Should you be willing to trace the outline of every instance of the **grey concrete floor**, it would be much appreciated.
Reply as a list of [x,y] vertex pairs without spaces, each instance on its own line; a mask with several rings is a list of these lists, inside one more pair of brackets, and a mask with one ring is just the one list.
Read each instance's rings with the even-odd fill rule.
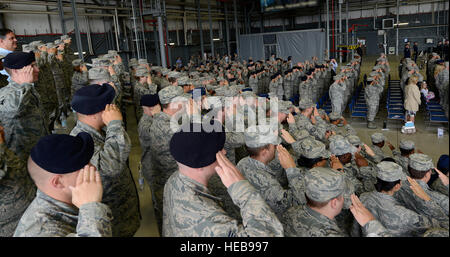
[[[407,135],[400,132],[401,127],[403,124],[399,121],[391,121],[388,123],[387,130],[382,130],[382,126],[387,114],[385,107],[385,99],[382,99],[379,112],[376,119],[378,129],[367,129],[365,120],[361,119],[354,119],[346,118],[349,122],[356,130],[361,140],[370,146],[370,135],[376,132],[382,132],[393,145],[397,148],[401,139],[408,139],[414,141],[417,148],[433,158],[434,163],[436,163],[440,155],[449,153],[449,137],[447,125],[426,127],[423,120],[424,116],[423,110],[419,111],[416,120],[417,133]],[[140,227],[135,236],[138,237],[160,237],[157,227],[154,215],[149,186],[146,183],[143,191],[139,191],[142,218]],[[138,167],[141,156],[141,151],[140,144],[137,132],[137,124],[133,107],[129,105],[127,108],[127,130],[132,142],[132,147],[129,159],[132,172],[136,185],[138,185]],[[361,69],[361,78],[373,68],[376,57],[364,57]],[[389,56],[389,60],[391,67],[391,75],[392,79],[398,79],[397,70],[399,62],[399,58]],[[68,119],[68,130],[60,130],[56,133],[68,133],[75,123],[74,115],[71,115]],[[445,132],[443,137],[437,138],[437,127],[443,127]],[[392,154],[390,150],[386,145],[383,150],[388,154]],[[348,109],[344,116],[349,117]]]

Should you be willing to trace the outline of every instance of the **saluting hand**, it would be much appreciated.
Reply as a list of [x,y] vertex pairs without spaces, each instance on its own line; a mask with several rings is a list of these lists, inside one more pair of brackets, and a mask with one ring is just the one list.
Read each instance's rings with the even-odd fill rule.
[[375,219],[371,212],[362,204],[358,197],[354,194],[352,194],[351,197],[352,205],[350,206],[350,210],[352,213],[355,219],[361,227],[365,226],[369,221],[375,220]]
[[79,171],[77,178],[75,187],[68,186],[72,193],[72,202],[76,207],[80,208],[84,204],[94,202],[101,202],[102,198],[103,190],[101,179],[99,173],[94,166],[90,165],[86,165],[84,168]]
[[433,169],[438,173],[439,177],[439,178],[444,186],[450,185],[449,184],[449,177],[444,174],[439,170],[436,168]]
[[283,129],[281,129],[281,135],[284,140],[288,143],[291,144],[297,141],[290,135],[290,133]]
[[277,145],[277,151],[279,160],[281,165],[285,170],[289,168],[295,168],[296,166],[294,159],[292,157],[288,151],[281,145]]
[[105,109],[102,114],[102,118],[105,125],[108,125],[111,121],[115,120],[119,120],[122,121],[123,119],[122,115],[119,109],[116,105],[112,104],[107,104],[109,105],[106,105]]
[[227,188],[228,188],[233,184],[242,180],[245,180],[244,176],[241,173],[226,157],[224,153],[220,151],[216,154],[216,158],[219,165],[215,167],[215,169],[222,182],[225,186]]
[[414,194],[423,200],[428,201],[432,200],[431,199],[430,197],[416,181],[408,176],[407,175],[407,179],[411,185],[410,187]]

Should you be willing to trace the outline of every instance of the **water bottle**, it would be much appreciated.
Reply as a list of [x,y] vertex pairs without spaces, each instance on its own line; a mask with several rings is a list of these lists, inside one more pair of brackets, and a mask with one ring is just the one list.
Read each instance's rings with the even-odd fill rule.
[[143,172],[142,173],[141,163],[139,163],[139,176],[138,180],[139,186],[139,190],[142,191],[144,190],[144,183],[145,185],[144,181]]
[[67,128],[67,120],[65,115],[64,112],[61,114],[60,120],[61,118],[61,124],[62,128],[65,128],[63,129]]

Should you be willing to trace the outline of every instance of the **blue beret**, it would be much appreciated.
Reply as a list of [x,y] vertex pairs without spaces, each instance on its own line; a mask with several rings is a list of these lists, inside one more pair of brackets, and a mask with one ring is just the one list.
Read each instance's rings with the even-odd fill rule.
[[438,161],[437,166],[438,169],[445,174],[447,174],[449,171],[449,155],[441,155]]
[[102,85],[95,84],[83,87],[75,92],[71,104],[73,109],[77,112],[82,114],[87,115],[95,114],[104,110],[107,104],[111,104],[115,96],[115,91],[111,85],[106,83]]
[[147,94],[142,96],[140,101],[140,105],[143,106],[151,107],[155,106],[160,103],[159,99],[159,95],[157,93],[155,94]]
[[32,51],[28,53],[22,52],[13,52],[7,55],[3,60],[3,66],[10,69],[21,69],[26,66],[30,65],[31,63],[35,61],[35,55],[33,51]]
[[[210,165],[216,161],[216,153],[224,148],[226,136],[221,123],[215,121],[214,125],[210,126],[219,126],[220,132],[213,131],[209,132],[206,132],[200,123],[195,124],[191,123],[186,126],[183,126],[181,130],[173,135],[170,141],[170,153],[177,162],[192,168],[202,168]],[[193,132],[201,126],[200,132]]]
[[65,134],[52,134],[41,138],[31,151],[30,156],[37,165],[48,172],[56,174],[65,174],[74,172],[81,169],[90,162],[94,152],[94,143],[92,138],[87,132],[81,132],[76,136],[72,136]]
[[243,91],[242,92],[248,91],[252,91],[252,89],[250,88],[245,88],[241,90]]

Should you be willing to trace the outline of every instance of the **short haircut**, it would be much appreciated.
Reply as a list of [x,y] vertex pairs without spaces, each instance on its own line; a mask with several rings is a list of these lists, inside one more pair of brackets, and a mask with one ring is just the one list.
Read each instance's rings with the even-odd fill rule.
[[166,103],[168,104],[161,104],[162,109],[168,109],[170,104],[171,103]]
[[303,156],[300,156],[298,160],[297,161],[298,165],[310,169],[316,164],[321,161],[325,159],[321,157],[317,158],[310,159]]
[[259,155],[261,151],[265,149],[269,149],[270,145],[271,144],[267,144],[267,145],[255,148],[250,147],[246,146],[246,149],[250,157],[255,157]]
[[402,156],[404,156],[409,155],[413,153],[414,149],[408,150],[404,150],[406,149],[399,148]]
[[378,178],[377,179],[377,183],[374,185],[377,192],[385,191],[386,192],[390,191],[393,188],[398,184],[400,183],[400,180],[399,180],[392,182],[385,181]]
[[411,166],[408,166],[408,170],[411,176],[411,178],[416,179],[420,179],[424,178],[424,177],[430,170],[423,171],[419,171],[410,167]]
[[[325,202],[319,202],[312,200],[305,194],[306,202],[306,204],[310,207],[318,208],[322,208],[328,204],[332,199],[329,200]],[[335,198],[337,198],[336,196]]]
[[3,40],[5,39],[7,34],[12,33],[13,33],[13,31],[7,28],[2,28],[4,29],[0,29],[0,39],[4,39]]
[[178,80],[176,79],[178,78],[170,77],[169,76],[168,81],[173,84],[174,83]]
[[387,157],[383,159],[382,158],[381,162],[385,161],[389,162],[398,163],[395,161],[396,160],[390,157]]

